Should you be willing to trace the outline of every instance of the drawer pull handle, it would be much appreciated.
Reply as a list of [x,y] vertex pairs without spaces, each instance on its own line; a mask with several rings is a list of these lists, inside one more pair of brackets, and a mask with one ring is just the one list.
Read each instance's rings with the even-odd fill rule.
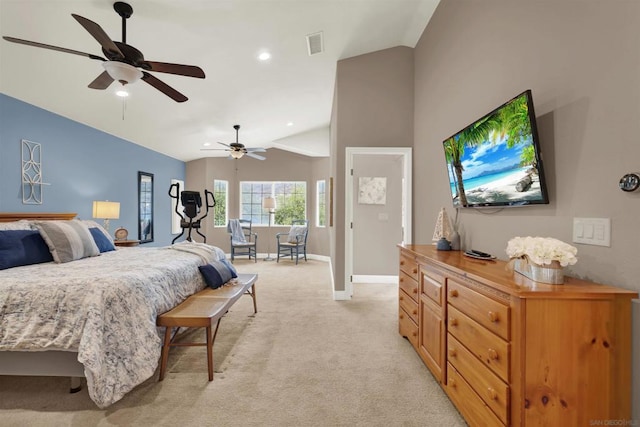
[[400,263],[401,266],[405,265],[405,261],[403,260],[401,260]]
[[450,378],[448,382],[450,386],[454,388],[456,387],[456,383],[455,379],[451,378]]
[[404,299],[403,296],[400,296],[399,299],[401,301],[405,300]]
[[415,274],[419,273],[418,272],[418,269],[416,268],[414,268],[412,272]]
[[419,314],[418,313],[418,310],[416,309],[415,309],[411,312],[415,315]]
[[450,325],[453,326],[457,326],[458,324],[458,320],[455,318],[451,318],[450,321]]
[[414,331],[412,334],[414,337],[417,337],[417,332]]
[[458,297],[458,291],[454,289],[450,291],[450,297],[454,298],[457,297]]
[[497,313],[490,311],[488,313],[489,320],[494,323],[498,321],[499,318]]
[[414,294],[417,294],[418,290],[417,288],[414,288],[413,291]]
[[494,360],[498,360],[498,353],[493,349],[489,348],[488,350],[488,354],[490,358],[490,359]]
[[449,356],[452,357],[456,357],[457,355],[457,353],[455,349],[451,348],[450,350],[449,348]]
[[399,279],[400,283],[404,282],[404,278],[400,277],[402,278]]
[[495,390],[489,387],[487,391],[488,391],[488,395],[491,400],[497,400],[497,394]]
[[400,314],[399,317],[400,319],[404,319],[404,315],[402,314]]

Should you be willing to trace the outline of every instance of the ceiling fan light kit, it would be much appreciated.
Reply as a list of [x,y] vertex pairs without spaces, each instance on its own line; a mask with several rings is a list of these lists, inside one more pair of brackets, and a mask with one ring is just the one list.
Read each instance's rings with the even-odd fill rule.
[[143,73],[138,69],[128,64],[122,62],[114,61],[105,61],[102,65],[112,79],[119,82],[123,84],[123,85],[135,83],[143,77]]
[[132,84],[142,79],[146,83],[178,102],[187,101],[187,97],[148,72],[158,72],[197,78],[206,78],[203,70],[197,66],[150,61],[146,61],[141,51],[126,43],[126,21],[133,13],[132,7],[124,2],[115,2],[113,8],[122,19],[122,42],[113,41],[98,24],[84,17],[75,14],[71,15],[101,46],[106,59],[100,56],[61,47],[6,36],[2,37],[10,42],[84,56],[91,59],[102,61],[105,71],[89,84],[89,88],[101,90],[107,89],[113,81],[119,81],[123,85]]

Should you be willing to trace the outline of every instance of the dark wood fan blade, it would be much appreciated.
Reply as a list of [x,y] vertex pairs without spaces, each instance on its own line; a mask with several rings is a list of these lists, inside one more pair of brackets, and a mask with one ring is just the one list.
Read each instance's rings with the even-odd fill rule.
[[72,13],[72,15],[95,39],[99,42],[103,49],[120,59],[124,59],[124,55],[101,27],[96,23],[88,19],[78,15]]
[[266,160],[266,157],[256,154],[252,152],[245,152],[246,155],[253,158],[260,160]]
[[107,72],[108,71],[105,71],[102,73],[88,85],[89,88],[102,90],[107,89],[114,80],[113,79]]
[[[150,71],[166,73],[172,74],[192,77],[199,78],[205,78],[205,74],[203,70],[199,67],[195,66],[178,64],[150,61],[145,61],[142,67]],[[148,69],[145,65],[144,64],[148,65]]]
[[143,72],[142,80],[154,87],[177,102],[184,102],[188,100],[186,96],[182,94],[168,85],[152,75],[146,72]]
[[7,36],[3,36],[3,40],[4,39],[10,42],[48,49],[62,52],[69,53],[94,59],[98,60],[105,61],[105,59],[99,56],[83,52],[42,43],[25,40]]

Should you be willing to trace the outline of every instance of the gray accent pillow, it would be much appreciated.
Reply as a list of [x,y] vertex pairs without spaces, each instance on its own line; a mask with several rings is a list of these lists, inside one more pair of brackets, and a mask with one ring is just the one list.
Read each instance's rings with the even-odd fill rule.
[[288,240],[289,243],[297,243],[298,241],[297,237],[299,236],[300,237],[299,242],[303,243],[303,237],[306,231],[307,227],[302,225],[293,225],[289,231]]
[[58,263],[63,263],[88,257],[100,255],[100,252],[86,224],[78,220],[62,220],[60,221],[40,221],[34,222],[35,227],[38,229],[42,237],[47,244],[55,262]]

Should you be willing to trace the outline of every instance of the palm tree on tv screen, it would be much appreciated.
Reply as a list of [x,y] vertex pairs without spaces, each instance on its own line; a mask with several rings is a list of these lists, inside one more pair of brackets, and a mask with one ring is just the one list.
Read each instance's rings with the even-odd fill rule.
[[[485,117],[459,133],[445,141],[444,145],[446,158],[451,167],[461,206],[467,206],[467,201],[462,174],[464,168],[461,161],[464,154],[465,147],[474,147],[486,142],[496,143],[506,137],[507,148],[512,148],[516,145],[522,143],[531,132],[530,122],[528,118],[528,107],[525,96],[521,96],[507,104],[495,113]],[[523,150],[520,163],[522,166],[531,165],[536,168],[535,152],[532,145]]]

